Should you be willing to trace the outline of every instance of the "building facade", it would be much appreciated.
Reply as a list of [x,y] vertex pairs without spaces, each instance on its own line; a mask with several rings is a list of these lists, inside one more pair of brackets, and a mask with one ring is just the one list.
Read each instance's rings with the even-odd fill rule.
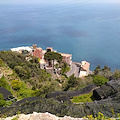
[[72,54],[59,53],[62,55],[63,59],[62,61],[67,63],[67,64],[71,66],[72,64]]
[[89,76],[88,75],[89,73],[90,63],[85,61],[83,61],[82,60],[80,69],[80,73],[79,77]]

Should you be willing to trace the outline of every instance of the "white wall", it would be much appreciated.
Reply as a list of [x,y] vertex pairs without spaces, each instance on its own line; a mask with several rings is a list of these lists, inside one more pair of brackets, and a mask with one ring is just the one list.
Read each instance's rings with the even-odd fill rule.
[[87,72],[85,71],[80,71],[80,73],[79,77],[82,77],[87,76]]

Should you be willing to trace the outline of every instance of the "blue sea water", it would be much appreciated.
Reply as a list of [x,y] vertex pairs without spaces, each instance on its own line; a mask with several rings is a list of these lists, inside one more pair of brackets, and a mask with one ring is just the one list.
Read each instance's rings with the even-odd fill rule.
[[49,46],[52,47],[59,52],[69,53],[72,54],[72,60],[76,62],[81,62],[79,61],[85,60],[91,63],[91,70],[95,69],[98,64],[102,66],[107,65],[112,68],[112,70],[116,69],[116,68],[120,69],[120,4],[93,4],[89,4],[86,3],[82,4],[60,4],[26,5],[0,5],[0,50],[8,50],[15,47],[22,46],[32,46],[32,44],[36,44],[44,49]]

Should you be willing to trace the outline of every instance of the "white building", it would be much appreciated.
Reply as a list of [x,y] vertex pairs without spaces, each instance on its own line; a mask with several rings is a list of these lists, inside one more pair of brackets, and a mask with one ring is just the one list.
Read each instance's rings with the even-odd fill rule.
[[90,63],[86,62],[87,61],[83,61],[82,60],[80,69],[80,73],[79,77],[83,77],[88,75],[89,73]]
[[24,47],[23,45],[23,47],[11,48],[12,53],[13,52],[17,52],[22,53],[22,51],[27,50],[30,54],[32,52],[32,48],[31,48],[28,46]]

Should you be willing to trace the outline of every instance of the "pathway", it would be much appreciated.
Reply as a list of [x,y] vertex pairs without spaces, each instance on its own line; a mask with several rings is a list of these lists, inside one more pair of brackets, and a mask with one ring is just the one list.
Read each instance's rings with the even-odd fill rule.
[[77,67],[77,66],[73,61],[72,63],[71,70],[66,73],[66,74],[69,78],[72,74],[75,74],[75,77],[79,77],[79,67]]

